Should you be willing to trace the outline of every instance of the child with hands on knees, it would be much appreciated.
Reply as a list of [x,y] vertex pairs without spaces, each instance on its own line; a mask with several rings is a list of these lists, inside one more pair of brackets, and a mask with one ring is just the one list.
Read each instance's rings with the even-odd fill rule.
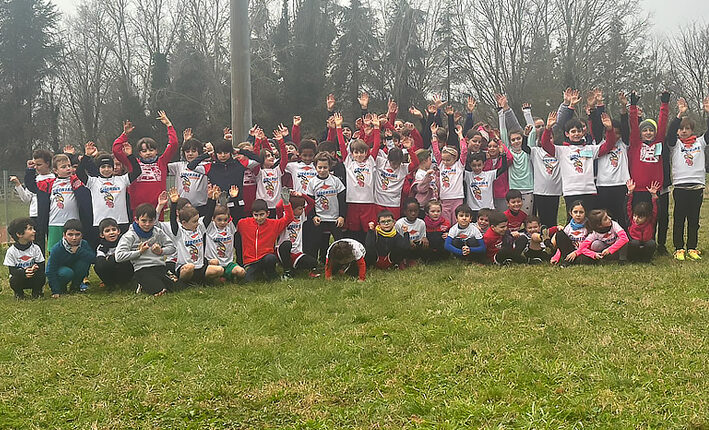
[[170,237],[161,230],[155,228],[157,216],[156,208],[147,202],[137,206],[134,212],[135,220],[129,229],[120,239],[115,254],[115,261],[118,263],[130,261],[134,268],[134,278],[138,284],[136,294],[142,291],[155,296],[160,296],[175,288],[175,280],[168,276],[164,255],[175,253],[175,247]]
[[367,265],[383,269],[388,269],[398,265],[399,269],[404,269],[406,266],[404,262],[406,255],[410,248],[410,243],[408,229],[407,225],[402,226],[403,234],[399,234],[395,228],[395,221],[393,215],[390,211],[384,210],[378,214],[378,223],[370,222],[365,245]]
[[586,223],[586,210],[583,201],[577,200],[570,204],[569,215],[569,224],[564,227],[558,226],[549,229],[550,234],[553,236],[551,240],[552,245],[558,249],[551,260],[552,264],[560,263],[561,268],[573,263],[580,254],[578,250],[579,246],[586,238],[589,232]]
[[395,225],[396,230],[401,236],[408,232],[411,250],[406,259],[402,262],[407,266],[411,266],[415,265],[418,258],[425,257],[428,253],[429,242],[427,236],[427,229],[424,220],[419,218],[420,206],[418,202],[415,198],[408,198],[404,203],[404,216],[397,221]]
[[508,223],[507,218],[503,212],[498,210],[492,210],[488,217],[490,226],[483,236],[487,256],[490,262],[499,265],[508,265],[514,263],[525,263],[527,260],[523,254],[527,247],[528,241],[527,236],[518,232],[510,232],[508,229]]
[[485,258],[486,246],[483,236],[472,221],[472,211],[466,204],[462,204],[457,207],[455,211],[457,223],[450,228],[445,239],[445,249],[452,253],[455,257],[470,261],[484,262]]
[[69,291],[85,292],[88,288],[84,281],[95,258],[96,254],[87,241],[82,239],[82,225],[78,219],[69,219],[63,226],[63,236],[60,242],[51,248],[46,267],[46,276],[52,293],[52,297],[56,298],[67,292],[67,285]]
[[654,182],[646,188],[652,197],[652,204],[645,201],[634,203],[634,193],[636,185],[633,179],[628,179],[626,186],[628,191],[627,196],[627,211],[629,244],[628,245],[628,261],[650,262],[657,248],[657,244],[654,239],[655,225],[657,220],[658,206],[658,197],[657,193],[660,189],[660,182]]
[[[317,267],[318,260],[304,251],[303,244],[303,228],[308,216],[315,208],[315,201],[310,197],[299,192],[291,192],[290,202],[293,210],[294,218],[278,238],[277,255],[284,270],[283,278],[288,279],[292,278],[294,270],[310,270],[310,277],[317,277],[320,276],[312,271]],[[285,213],[283,201],[279,201],[277,208],[277,218],[283,217]]]
[[12,221],[8,227],[8,235],[13,239],[13,243],[6,252],[3,264],[8,267],[10,276],[9,283],[16,299],[25,299],[24,289],[31,289],[32,298],[41,298],[46,278],[45,273],[45,258],[39,246],[34,243],[36,233],[33,221],[29,218],[19,218]]
[[115,258],[115,254],[121,235],[120,227],[116,220],[112,218],[105,218],[100,222],[98,227],[99,233],[99,243],[96,250],[96,260],[94,264],[94,270],[101,280],[104,286],[110,289],[115,286],[127,283],[133,278],[134,269],[130,261],[116,262]]

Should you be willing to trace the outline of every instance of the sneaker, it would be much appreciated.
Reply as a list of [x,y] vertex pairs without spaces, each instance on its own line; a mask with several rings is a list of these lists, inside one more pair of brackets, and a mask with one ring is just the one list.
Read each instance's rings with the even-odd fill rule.
[[79,287],[79,291],[80,293],[84,293],[88,291],[89,289],[89,285],[86,285],[88,284],[82,282]]
[[693,249],[689,249],[691,250],[688,250],[686,255],[689,260],[698,261],[702,259],[700,251]]
[[51,297],[57,299],[58,297],[59,299],[61,295],[57,293],[53,294],[52,293]]
[[508,266],[513,264],[513,260],[511,259],[504,259],[502,263],[503,266]]
[[536,257],[535,258],[531,258],[529,261],[529,264],[533,265],[542,264],[543,262],[544,261],[540,258]]
[[288,272],[290,271],[285,271],[281,277],[281,280],[285,281],[290,280],[293,278],[292,273]]
[[678,260],[679,261],[685,261],[685,250],[683,249],[679,249],[674,252],[674,259]]
[[140,294],[142,291],[142,287],[139,283],[138,285],[137,283],[136,294]]
[[162,289],[161,291],[154,294],[155,297],[158,297],[166,294],[168,290],[166,289]]
[[312,278],[318,278],[322,275],[313,271],[312,270],[309,274],[309,277]]
[[166,273],[166,276],[174,283],[178,282],[179,280],[178,276],[174,273],[172,271],[168,270]]
[[26,297],[23,292],[22,294],[15,293],[14,297],[16,301],[17,300],[24,300]]

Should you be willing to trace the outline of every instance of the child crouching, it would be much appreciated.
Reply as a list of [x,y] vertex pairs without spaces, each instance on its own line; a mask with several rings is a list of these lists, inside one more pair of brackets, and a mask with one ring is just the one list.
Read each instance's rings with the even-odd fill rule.
[[45,272],[45,259],[39,246],[33,242],[36,236],[35,223],[29,218],[20,218],[12,221],[8,227],[8,235],[15,241],[5,254],[4,265],[8,267],[10,275],[10,285],[17,299],[25,299],[24,290],[29,288],[32,292],[32,298],[38,298],[42,296],[43,287],[46,279]]
[[116,220],[112,218],[107,218],[100,221],[98,228],[99,230],[99,243],[96,254],[97,254],[94,269],[96,273],[102,281],[105,286],[109,288],[127,283],[133,278],[134,269],[130,261],[126,261],[118,263],[115,259],[115,254],[121,235],[120,228]]
[[445,240],[445,248],[455,256],[464,260],[483,262],[485,258],[486,245],[480,232],[472,222],[473,212],[467,204],[462,204],[455,208],[455,215],[457,223],[451,227]]
[[85,291],[89,288],[84,282],[84,278],[88,276],[90,267],[94,260],[96,255],[89,245],[87,241],[82,239],[82,226],[80,221],[76,219],[70,219],[63,225],[63,236],[59,243],[55,244],[50,251],[50,256],[47,262],[46,275],[54,299],[67,292],[67,285],[70,291]]

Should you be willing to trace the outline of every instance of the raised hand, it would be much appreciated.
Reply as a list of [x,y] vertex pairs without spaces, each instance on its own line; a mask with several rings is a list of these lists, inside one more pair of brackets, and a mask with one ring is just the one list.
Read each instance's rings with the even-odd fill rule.
[[468,112],[472,113],[476,107],[476,101],[474,97],[470,96],[467,97],[466,107],[468,111]]
[[640,97],[635,91],[631,91],[630,96],[630,104],[633,105],[637,105],[639,101]]
[[496,94],[495,97],[496,98],[497,106],[505,110],[509,107],[508,105],[508,101],[506,96],[501,94]]
[[173,203],[177,203],[179,196],[177,189],[175,187],[171,187],[168,193],[171,202]]
[[419,118],[423,118],[423,115],[421,111],[416,108],[412,106],[412,107],[409,108],[409,113],[413,116]]
[[430,114],[436,114],[437,110],[436,104],[434,103],[430,103],[432,104],[427,105],[427,112]]
[[133,153],[133,149],[132,145],[128,142],[125,142],[122,147],[122,149],[125,155],[127,156],[131,156]]
[[528,109],[531,110],[531,104],[526,102],[522,104],[522,109],[524,110]]
[[432,100],[433,103],[436,107],[436,109],[440,109],[445,103],[445,101],[443,101],[440,95],[436,94],[434,94]]
[[342,113],[337,112],[333,114],[332,119],[333,117],[334,126],[337,128],[341,128],[343,123],[343,118],[341,114]]
[[678,116],[683,115],[689,110],[688,105],[685,98],[684,97],[680,97],[677,101],[678,113],[679,111]]
[[326,102],[326,106],[328,111],[330,112],[334,109],[336,101],[334,94],[331,93],[327,95]]
[[17,177],[17,176],[13,176],[15,175],[9,177],[9,181],[15,185],[16,186],[22,185],[21,184],[21,183]]
[[393,100],[390,99],[388,103],[388,113],[394,113],[394,114],[398,113],[398,107],[397,103]]
[[462,140],[464,138],[463,133],[463,127],[460,125],[456,125],[455,127],[455,131],[460,140]]
[[381,119],[377,114],[373,114],[372,116],[371,123],[373,127],[374,128],[379,129],[381,121]]
[[444,111],[446,115],[453,115],[454,113],[454,109],[452,105],[446,105],[445,109]]
[[618,94],[618,100],[621,106],[627,106],[628,104],[628,98],[624,91],[619,91]]
[[210,156],[214,154],[214,148],[212,143],[210,142],[206,142],[204,145],[203,149],[205,153],[209,154]]
[[373,222],[369,222],[368,224],[369,230],[374,230],[375,228],[375,223]]
[[557,120],[557,112],[553,111],[549,113],[547,121],[547,129],[550,129],[556,124]]
[[430,125],[431,135],[432,133],[432,138],[435,138],[436,136],[436,132],[438,128],[438,125],[434,122]]
[[67,154],[73,154],[75,153],[75,149],[72,145],[68,144],[63,147],[63,152]]
[[171,122],[164,111],[160,110],[162,111],[158,111],[158,115],[157,119],[161,121],[164,125],[168,127],[172,126],[172,124]]
[[652,196],[656,196],[658,191],[661,189],[661,186],[659,182],[657,181],[653,181],[650,186],[647,187],[647,190]]
[[579,90],[571,90],[570,97],[570,106],[574,106],[580,102],[581,98]]
[[529,124],[528,123],[525,127],[524,131],[524,135],[528,137],[533,129],[534,128],[533,125]]
[[34,169],[35,167],[35,163],[33,159],[31,159],[26,161],[26,167],[29,169]]
[[296,127],[301,125],[302,119],[300,116],[293,116],[293,126],[297,126]]
[[362,110],[366,110],[368,107],[369,100],[369,96],[367,92],[362,92],[359,98],[358,97],[358,101]]
[[131,121],[127,120],[126,120],[124,121],[123,122],[123,133],[128,136],[129,135],[133,132],[135,128]]
[[612,121],[610,117],[607,113],[604,112],[601,116],[601,119],[603,124],[606,129],[606,130],[610,130],[613,128]]
[[628,191],[628,194],[632,194],[634,191],[636,187],[636,185],[633,179],[631,178],[626,181],[626,187]]
[[229,191],[229,194],[231,198],[235,198],[238,197],[240,191],[238,186],[234,185],[232,185]]
[[[250,130],[249,131],[249,135],[255,137],[256,137],[257,131],[259,128],[258,124],[254,124]],[[226,128],[225,130],[225,135],[226,133]],[[231,133],[231,130],[228,131]]]
[[159,206],[165,207],[167,205],[168,201],[168,194],[166,190],[164,190],[159,194],[157,202]]
[[600,88],[596,88],[593,90],[595,95],[595,100],[596,106],[600,106],[604,104],[604,96],[603,92]]
[[85,155],[90,157],[94,157],[98,154],[98,150],[96,147],[94,142],[90,141],[86,143],[85,148]]
[[190,128],[185,128],[187,129],[183,130],[183,142],[187,142],[189,140],[193,137],[192,129]]

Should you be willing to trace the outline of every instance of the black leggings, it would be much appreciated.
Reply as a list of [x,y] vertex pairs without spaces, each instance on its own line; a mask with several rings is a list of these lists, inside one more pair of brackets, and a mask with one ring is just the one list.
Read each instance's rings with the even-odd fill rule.
[[24,297],[24,289],[31,289],[33,298],[42,297],[43,287],[46,281],[46,277],[44,271],[38,271],[30,279],[25,276],[10,276],[10,284],[11,288],[14,292],[15,296],[20,297]]
[[504,240],[501,248],[495,256],[495,264],[501,264],[508,260],[517,263],[522,263],[526,262],[526,258],[522,254],[525,250],[528,243],[528,239],[526,235],[519,235],[514,241],[505,243]]
[[575,246],[564,230],[559,230],[555,235],[556,246],[560,253],[559,264],[563,265],[568,264],[565,260],[568,255],[577,250]]
[[261,273],[267,281],[273,280],[277,277],[276,268],[277,257],[273,254],[268,254],[258,260],[249,264],[245,268],[246,270],[245,281],[248,282],[254,281]]
[[330,242],[330,236],[335,241],[342,239],[343,235],[342,230],[338,228],[336,222],[326,222],[322,221],[319,226],[313,226],[313,235],[314,241],[317,246],[316,251],[313,255],[319,260],[321,264],[325,264],[326,257]]
[[634,239],[630,239],[628,246],[628,261],[645,262],[650,262],[652,258],[657,247],[656,242],[652,239],[644,242]]
[[428,249],[421,249],[420,254],[421,258],[426,261],[438,261],[449,257],[449,253],[445,250],[444,245],[445,241],[442,236],[444,232],[427,232],[427,238],[429,242],[429,246]]
[[[657,246],[664,248],[666,243],[669,224],[669,191],[668,193],[660,194],[657,201],[658,207],[656,230]],[[651,196],[649,192],[645,191],[635,191],[633,195],[633,203],[635,204],[642,201],[647,202],[651,204]]]
[[679,188],[675,188],[673,192],[674,204],[673,239],[675,250],[684,249],[685,245],[684,237],[685,221],[687,225],[687,239],[686,243],[687,249],[697,249],[700,212],[703,199],[703,189],[694,190],[690,190]]
[[134,276],[135,280],[139,283],[145,293],[153,295],[162,291],[163,289],[170,290],[174,289],[175,284],[171,279],[167,277],[167,270],[165,266],[153,266],[151,267],[146,267],[135,271]]
[[282,266],[285,271],[293,269],[300,270],[311,270],[317,267],[317,260],[313,257],[305,253],[301,254],[294,265],[292,263],[291,256],[292,242],[288,241],[284,241],[277,249],[279,258]]
[[398,264],[403,261],[407,254],[410,250],[406,249],[402,249],[395,246],[389,246],[391,242],[380,239],[375,242],[374,246],[370,246],[366,250],[365,260],[368,266],[374,266],[380,258],[388,257],[390,262],[393,264]]
[[542,225],[548,227],[554,226],[558,224],[559,196],[536,195],[535,193],[533,203],[534,211],[540,219]]
[[117,263],[115,261],[104,258],[98,258],[95,262],[94,269],[96,273],[106,286],[111,286],[125,284],[129,282],[133,277],[133,264],[129,261]]
[[597,201],[598,207],[606,209],[610,217],[617,222],[618,222],[621,227],[626,228],[627,226],[627,208],[626,204],[627,200],[627,189],[626,185],[619,185],[620,186],[597,187],[598,195]]

